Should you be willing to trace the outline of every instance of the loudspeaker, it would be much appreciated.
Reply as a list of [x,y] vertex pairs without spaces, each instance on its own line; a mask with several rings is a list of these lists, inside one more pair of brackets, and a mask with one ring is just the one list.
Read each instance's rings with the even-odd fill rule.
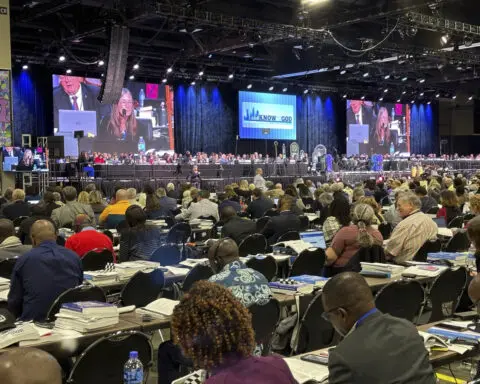
[[84,131],[82,130],[78,130],[80,131],[74,131],[74,138],[76,139],[80,139],[84,137]]
[[123,87],[125,76],[128,55],[129,37],[130,29],[125,26],[117,26],[115,25],[110,27],[110,42],[109,53],[107,61],[107,66],[106,73],[98,98],[101,103],[116,103],[121,96],[121,92]]

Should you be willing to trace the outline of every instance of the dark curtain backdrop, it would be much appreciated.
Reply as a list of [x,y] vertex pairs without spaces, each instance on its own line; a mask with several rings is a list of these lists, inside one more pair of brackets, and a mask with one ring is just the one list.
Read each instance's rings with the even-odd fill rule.
[[411,108],[411,120],[410,124],[411,130],[411,153],[418,154],[430,154],[432,153],[439,154],[439,145],[438,114],[438,108],[431,104],[414,104]]
[[53,134],[53,112],[52,89],[52,80],[51,73],[38,67],[32,67],[27,71],[20,70],[13,73],[13,81],[12,85],[13,93],[13,129],[14,145],[21,145],[21,134],[30,134],[35,137],[40,136],[48,136]]
[[[236,139],[238,132],[238,107],[237,90],[230,86],[218,86],[214,85],[196,86],[178,85],[175,90],[175,133],[176,151],[183,153],[188,150],[192,152],[227,152],[235,153]],[[340,153],[345,152],[345,102],[334,97],[309,95],[297,97],[297,141],[301,149],[311,153],[314,147],[319,144],[325,145],[330,152],[336,147]],[[244,140],[238,139],[238,154],[258,152],[274,154],[274,140]],[[281,144],[286,143],[288,154],[291,141],[281,140],[277,151],[281,152]]]

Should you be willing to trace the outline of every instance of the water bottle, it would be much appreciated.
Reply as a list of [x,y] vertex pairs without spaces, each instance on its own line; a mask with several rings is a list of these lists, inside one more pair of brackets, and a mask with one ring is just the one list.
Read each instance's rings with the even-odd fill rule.
[[129,356],[129,360],[125,363],[124,368],[124,381],[123,379],[124,384],[143,384],[143,378],[144,374],[143,369],[143,365],[138,358],[138,351],[131,351]]
[[139,154],[141,152],[145,152],[146,148],[145,142],[143,136],[140,136],[138,143],[138,150]]
[[143,88],[142,88],[139,93],[139,102],[140,108],[143,108],[144,105],[145,95]]
[[391,113],[391,121],[394,121],[395,119],[395,112],[394,108],[392,108]]
[[395,150],[393,142],[390,144],[390,155],[393,155],[394,154]]

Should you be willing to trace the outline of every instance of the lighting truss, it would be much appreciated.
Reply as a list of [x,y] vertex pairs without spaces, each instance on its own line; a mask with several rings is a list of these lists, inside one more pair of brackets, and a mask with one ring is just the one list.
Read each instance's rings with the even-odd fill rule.
[[407,17],[409,21],[415,24],[420,28],[436,32],[450,32],[459,33],[477,36],[480,36],[480,26],[470,24],[458,21],[455,21],[424,14],[412,12],[407,13]]

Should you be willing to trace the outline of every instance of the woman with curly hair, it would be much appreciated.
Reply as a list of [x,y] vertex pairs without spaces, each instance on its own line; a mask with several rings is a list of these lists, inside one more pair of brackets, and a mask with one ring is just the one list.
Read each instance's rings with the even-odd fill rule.
[[225,383],[234,384],[238,383],[265,384],[271,383],[279,384],[296,383],[286,363],[280,358],[275,356],[261,357],[253,356],[255,344],[254,332],[251,323],[251,316],[248,310],[233,295],[229,290],[217,284],[205,281],[200,281],[195,284],[174,309],[172,320],[172,331],[174,343],[180,346],[185,357],[190,358],[195,368],[205,369],[210,377],[204,382],[208,384]]

